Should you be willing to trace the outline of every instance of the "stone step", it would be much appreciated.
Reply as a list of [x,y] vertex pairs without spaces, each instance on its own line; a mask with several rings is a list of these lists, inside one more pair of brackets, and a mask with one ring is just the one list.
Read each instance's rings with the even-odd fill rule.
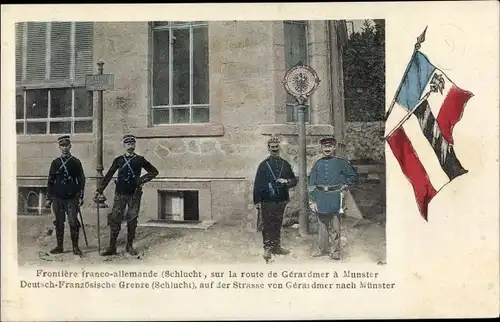
[[380,184],[383,179],[384,181],[385,177],[385,173],[359,173],[358,171],[358,180],[359,184],[369,183],[370,184]]
[[368,164],[370,165],[362,164],[359,165],[353,164],[353,166],[356,170],[358,174],[365,173],[385,173],[385,165],[383,164]]
[[150,220],[146,222],[138,225],[141,227],[153,227],[174,228],[178,228],[197,229],[201,229],[205,230],[209,228],[216,223],[214,220],[205,220],[201,222],[197,223],[191,223],[177,222],[179,223],[156,220]]

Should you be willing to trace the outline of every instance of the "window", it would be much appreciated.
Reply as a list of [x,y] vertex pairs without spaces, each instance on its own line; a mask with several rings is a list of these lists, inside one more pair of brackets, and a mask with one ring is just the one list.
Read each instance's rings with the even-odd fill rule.
[[[308,63],[307,50],[307,21],[284,21],[285,53],[285,64],[287,69],[295,65],[301,61],[305,63]],[[287,93],[286,106],[286,118],[287,122],[298,122],[298,115],[295,103],[295,98]],[[309,122],[309,109],[306,107],[305,122]]]
[[92,93],[85,89],[85,75],[92,74],[93,56],[93,22],[25,22],[16,24],[16,128],[17,134],[58,134],[91,133],[93,116],[92,99]]
[[159,220],[165,221],[199,222],[199,198],[197,190],[187,190],[185,191],[159,191]]
[[153,125],[197,123],[210,123],[209,94],[208,23],[202,21],[182,22],[152,22],[152,103],[151,120]]
[[39,215],[50,214],[52,210],[44,208],[45,203],[46,187],[18,187],[18,215]]

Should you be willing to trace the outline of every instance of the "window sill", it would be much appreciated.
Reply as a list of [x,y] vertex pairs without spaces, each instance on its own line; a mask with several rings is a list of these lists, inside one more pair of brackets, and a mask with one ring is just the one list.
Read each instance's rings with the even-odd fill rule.
[[[64,134],[52,134],[34,135],[36,134],[30,135],[21,135],[17,134],[17,143],[57,143],[57,138]],[[78,142],[87,142],[85,143],[93,142],[95,139],[94,134],[90,133],[81,133],[75,134],[70,135],[71,143]]]
[[[298,124],[262,124],[260,127],[260,133],[263,135],[287,135],[291,136],[298,135]],[[333,135],[334,131],[334,126],[327,124],[316,124],[312,125],[306,124],[306,135],[312,136],[316,136]]]
[[137,138],[160,138],[183,137],[205,137],[224,136],[224,128],[222,124],[211,124],[208,123],[204,124],[176,124],[137,129],[133,131]]

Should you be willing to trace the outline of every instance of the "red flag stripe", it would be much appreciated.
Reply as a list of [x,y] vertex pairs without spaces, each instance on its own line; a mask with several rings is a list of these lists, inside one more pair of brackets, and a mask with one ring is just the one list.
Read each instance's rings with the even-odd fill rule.
[[453,144],[453,138],[452,134],[453,128],[456,124],[462,117],[463,112],[466,104],[470,98],[474,96],[471,92],[463,90],[453,85],[446,97],[440,110],[437,118],[437,122],[442,133],[444,139],[451,144]]
[[427,173],[416,153],[407,135],[402,127],[401,127],[386,139],[400,165],[403,172],[410,182],[413,188],[418,207],[421,215],[427,221],[428,209],[428,205],[431,200],[437,193],[430,181]]

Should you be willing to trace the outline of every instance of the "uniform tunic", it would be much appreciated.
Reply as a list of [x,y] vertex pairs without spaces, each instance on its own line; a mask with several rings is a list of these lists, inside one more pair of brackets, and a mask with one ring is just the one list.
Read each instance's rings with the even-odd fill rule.
[[85,177],[82,165],[79,159],[71,155],[64,155],[53,160],[50,167],[47,185],[47,197],[49,200],[60,199],[64,199],[83,198],[85,183]]
[[[116,181],[115,194],[112,211],[108,216],[108,225],[118,225],[117,230],[123,218],[125,208],[129,207],[126,216],[128,222],[135,221],[139,213],[142,194],[142,190],[139,187],[155,178],[159,173],[157,169],[148,161],[144,157],[137,154],[131,155],[122,155],[115,158],[110,168],[104,177],[102,182],[97,192],[102,193],[109,183],[115,172],[118,171],[118,176]],[[141,177],[142,168],[148,172]]]
[[[159,173],[157,169],[148,161],[144,157],[137,154],[133,155],[122,155],[115,158],[110,168],[104,177],[102,182],[98,190],[98,192],[102,193],[111,180],[116,171],[118,171],[118,177],[116,181],[115,194],[129,195],[134,194],[139,186],[155,178]],[[148,172],[145,175],[141,177],[142,168]]]
[[[341,197],[340,190],[342,185],[351,185],[356,183],[357,179],[357,175],[353,167],[346,160],[334,157],[325,157],[318,160],[313,166],[311,170],[308,182],[309,200],[317,202],[318,213],[323,214],[334,214],[339,213]],[[326,187],[327,187],[333,191],[325,191],[320,189]]]
[[[280,157],[269,156],[259,165],[254,182],[253,199],[254,204],[261,204],[261,211],[259,214],[257,230],[262,230],[264,249],[270,249],[280,247],[280,235],[285,207],[289,199],[289,193],[288,189],[296,186],[297,180],[289,163]],[[289,180],[287,184],[279,184],[275,181],[280,178]]]
[[[289,163],[280,157],[274,157],[270,156],[260,163],[259,167],[258,167],[254,183],[253,194],[253,201],[255,205],[264,201],[282,201],[284,202],[289,200],[289,193],[288,189],[296,186],[297,180]],[[282,184],[277,184],[275,180],[279,178],[288,179],[290,182],[286,185]]]
[[83,199],[84,195],[85,181],[84,171],[81,163],[79,159],[71,155],[63,155],[53,160],[50,167],[47,185],[47,199],[52,201],[52,207],[55,217],[54,225],[57,227],[63,227],[67,216],[70,227],[79,227],[78,214],[78,199]]

